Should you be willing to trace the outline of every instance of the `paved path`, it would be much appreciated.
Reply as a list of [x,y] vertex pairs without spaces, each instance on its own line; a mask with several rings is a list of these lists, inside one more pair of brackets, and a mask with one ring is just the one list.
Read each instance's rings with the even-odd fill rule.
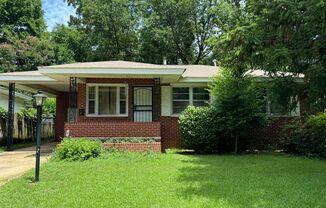
[[[10,152],[6,152],[0,153],[0,185],[7,181],[22,175],[27,171],[35,167],[35,147],[27,147],[29,148],[24,148],[15,150]],[[56,145],[58,143],[48,143],[41,146],[41,163],[42,163],[46,162],[49,158],[50,154]]]

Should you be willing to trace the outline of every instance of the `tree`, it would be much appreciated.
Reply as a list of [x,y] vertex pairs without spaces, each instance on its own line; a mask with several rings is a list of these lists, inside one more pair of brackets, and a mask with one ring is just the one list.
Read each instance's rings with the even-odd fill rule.
[[161,63],[162,57],[166,56],[171,63],[177,63],[179,58],[184,64],[196,63],[197,64],[204,61],[211,53],[211,49],[207,42],[210,37],[217,32],[214,23],[216,17],[212,12],[218,1],[216,0],[183,0],[179,1],[173,0],[162,1],[156,0],[151,0],[149,1],[143,2],[142,13],[142,27],[140,31],[141,43],[141,56],[144,61],[155,63]]
[[87,48],[87,61],[105,60],[120,59],[153,63],[162,63],[163,57],[167,57],[169,64],[175,64],[181,62],[185,64],[195,63],[196,64],[205,62],[211,56],[211,48],[208,42],[209,38],[217,32],[214,24],[216,15],[212,12],[218,1],[219,0],[181,0],[183,1],[171,0],[164,1],[154,0],[145,1],[139,0],[115,0],[111,1],[97,0],[93,1],[81,0],[65,0],[71,5],[76,6],[77,16],[71,17],[70,24],[86,37],[82,42]]
[[88,1],[86,0],[67,0],[68,3],[76,7],[77,16],[71,17],[69,24],[75,27],[88,38],[85,42],[89,46],[88,51],[87,61],[97,61],[114,59],[135,60],[138,58],[138,41],[137,30],[139,26],[139,18],[137,7],[137,0],[111,0],[113,1],[99,0]]
[[45,33],[45,23],[43,17],[43,12],[41,6],[41,0],[17,0],[13,1],[7,0],[0,0],[0,72],[31,70],[36,70],[36,67],[40,65],[48,65],[54,62],[54,57],[52,44]]
[[57,25],[51,33],[51,39],[54,44],[55,55],[55,59],[57,64],[61,64],[75,62],[82,62],[87,61],[88,50],[89,51],[91,47],[84,33],[83,33],[74,27],[68,27],[64,25]]
[[217,75],[210,86],[210,90],[214,99],[212,105],[214,111],[215,117],[222,120],[220,128],[225,135],[235,139],[235,152],[238,152],[238,139],[241,133],[246,129],[263,124],[265,117],[265,113],[261,111],[262,102],[260,99],[259,91],[255,82],[252,78],[244,75],[233,74],[231,70],[225,69]]
[[16,1],[8,0],[0,0],[0,43],[5,43],[3,42],[9,43],[13,42],[16,38],[21,39],[28,35],[40,37],[44,31],[46,27],[43,17],[43,11],[41,5],[41,0],[14,0]]
[[[239,15],[233,17],[234,24],[225,30],[223,34],[216,38],[214,43],[215,47],[222,51],[224,54],[221,64],[241,73],[248,70],[255,69],[261,69],[265,71],[273,78],[278,81],[281,79],[289,82],[289,79],[283,79],[285,74],[280,72],[290,72],[287,76],[292,76],[292,87],[297,88],[295,79],[298,74],[304,74],[304,87],[305,91],[300,93],[307,95],[310,105],[319,110],[326,108],[326,85],[324,81],[326,77],[326,5],[324,1],[316,0],[283,0],[279,1],[259,0],[251,0],[240,6]],[[286,96],[287,100],[296,95],[290,92],[298,93],[296,90],[282,89],[284,96],[284,91],[289,91]]]
[[0,57],[3,57],[0,60],[0,72],[19,71],[37,70],[37,66],[49,65],[55,62],[54,58],[54,54],[52,44],[47,38],[40,39],[36,37],[32,36],[27,36],[23,39],[19,40],[21,39],[16,40],[11,44],[6,43],[0,44]]

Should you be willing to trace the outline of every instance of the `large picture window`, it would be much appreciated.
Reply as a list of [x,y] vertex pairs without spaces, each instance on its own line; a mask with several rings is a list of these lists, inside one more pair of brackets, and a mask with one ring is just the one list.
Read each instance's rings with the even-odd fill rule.
[[88,84],[87,87],[87,115],[94,116],[127,116],[127,85],[99,84],[100,85],[92,84]]
[[172,90],[172,108],[173,114],[179,114],[184,110],[186,109],[188,105],[192,105],[200,107],[201,106],[207,106],[210,100],[210,96],[209,93],[206,88],[200,87],[173,87]]

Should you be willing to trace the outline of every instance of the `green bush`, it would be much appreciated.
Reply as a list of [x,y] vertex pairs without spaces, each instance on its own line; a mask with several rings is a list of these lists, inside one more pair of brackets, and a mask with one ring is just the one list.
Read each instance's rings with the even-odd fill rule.
[[57,158],[61,160],[78,161],[82,161],[97,157],[101,154],[102,150],[102,146],[100,141],[87,139],[81,139],[64,139],[58,147],[55,152],[55,158]]
[[8,112],[2,107],[0,107],[0,119],[2,119],[6,120],[8,117]]
[[326,158],[326,112],[325,112],[309,118],[305,124],[301,125],[297,125],[295,129],[288,134],[287,135],[282,142],[283,145],[286,152],[297,154],[317,157]]
[[104,143],[149,143],[158,142],[161,140],[157,138],[147,137],[131,137],[121,138],[117,137],[113,137],[105,140]]
[[180,121],[180,128],[185,148],[194,150],[196,152],[201,153],[205,153],[216,152],[218,149],[218,137],[216,136],[218,131],[217,118],[214,118],[214,114],[211,108],[207,107],[199,107],[189,106],[180,116],[179,123]]

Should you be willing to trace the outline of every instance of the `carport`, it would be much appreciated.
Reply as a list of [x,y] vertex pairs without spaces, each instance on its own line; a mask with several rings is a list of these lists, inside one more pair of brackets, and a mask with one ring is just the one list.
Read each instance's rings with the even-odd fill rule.
[[[18,89],[24,90],[32,93],[36,93],[37,91],[41,91],[49,97],[53,97],[57,98],[57,103],[58,105],[58,99],[65,99],[67,102],[59,102],[68,104],[69,96],[69,89],[73,89],[69,86],[70,80],[65,78],[58,79],[54,79],[47,76],[43,75],[38,71],[25,71],[23,72],[16,72],[4,73],[0,74],[0,85],[8,86],[8,113],[7,136],[7,145],[9,150],[12,148],[13,140],[14,113],[15,97],[15,90]],[[67,119],[61,116],[56,116],[60,121],[60,119],[66,119],[64,121],[59,122],[56,118],[56,123],[55,136],[57,140],[61,136],[63,136],[64,127],[64,123]],[[60,111],[67,109],[65,108],[61,108],[57,105],[57,115],[61,113],[65,113]],[[67,114],[60,114],[65,115]]]

